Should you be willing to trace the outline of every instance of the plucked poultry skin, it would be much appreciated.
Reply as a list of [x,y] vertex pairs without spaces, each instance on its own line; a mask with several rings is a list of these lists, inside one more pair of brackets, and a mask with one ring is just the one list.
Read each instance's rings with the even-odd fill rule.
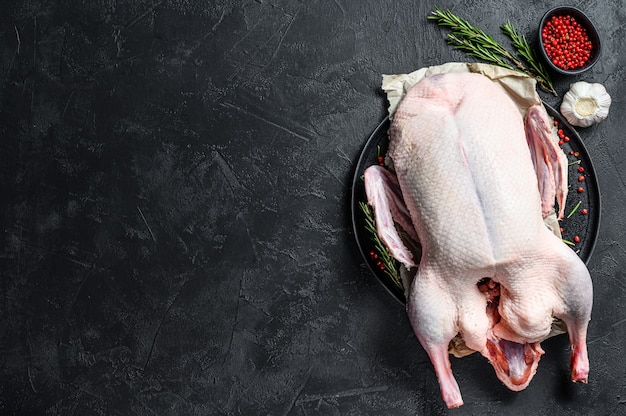
[[[553,320],[558,317],[566,324],[571,344],[571,377],[574,382],[587,383],[589,368],[586,344],[586,334],[592,306],[592,284],[588,270],[579,257],[544,225],[543,218],[559,203],[558,215],[562,218],[567,189],[567,160],[552,138],[547,114],[541,105],[529,108],[524,119],[518,108],[498,86],[481,74],[463,73],[434,75],[425,78],[409,90],[397,109],[390,128],[389,158],[393,161],[394,173],[373,165],[364,174],[368,202],[373,206],[379,235],[394,256],[408,268],[418,268],[407,297],[408,316],[417,337],[433,364],[443,398],[449,408],[463,405],[460,390],[452,373],[448,350],[448,343],[459,334],[467,346],[485,356],[493,366],[499,379],[512,391],[525,389],[535,373],[543,351],[539,343],[549,336]],[[394,221],[422,245],[422,259],[414,259],[397,232]]]

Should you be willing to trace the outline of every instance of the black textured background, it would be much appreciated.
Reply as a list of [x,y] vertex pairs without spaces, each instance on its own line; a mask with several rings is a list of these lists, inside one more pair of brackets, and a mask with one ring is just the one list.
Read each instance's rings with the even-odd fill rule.
[[[357,158],[367,138],[385,115],[385,101],[379,87],[382,73],[399,73],[467,58],[444,43],[445,32],[425,18],[435,6],[451,9],[506,43],[498,28],[508,19],[533,42],[541,15],[558,2],[476,0],[436,2],[360,0],[138,0],[2,0],[0,16],[0,276],[0,415],[430,415],[445,412],[431,364],[412,333],[403,309],[366,270],[350,228],[350,183]],[[571,79],[554,77],[560,97],[575,79],[604,83],[614,101],[607,121],[579,131],[595,163],[603,198],[601,234],[589,267],[595,282],[595,309],[589,331],[590,382],[587,386],[569,384],[566,336],[543,342],[546,352],[532,385],[520,394],[505,390],[484,358],[477,355],[451,361],[466,404],[451,415],[593,415],[626,414],[626,365],[623,336],[626,330],[624,183],[624,124],[626,5],[620,0],[602,2],[575,2],[598,26],[604,44],[603,55],[592,71]],[[558,107],[561,98],[540,93],[547,103]]]

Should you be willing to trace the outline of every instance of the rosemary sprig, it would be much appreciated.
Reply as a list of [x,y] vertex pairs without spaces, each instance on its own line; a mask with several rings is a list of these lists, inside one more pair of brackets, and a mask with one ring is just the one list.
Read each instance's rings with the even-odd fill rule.
[[442,10],[435,6],[435,9],[428,18],[436,21],[438,25],[449,28],[452,33],[448,35],[448,43],[474,57],[482,59],[493,64],[513,69],[503,58],[511,60],[512,55],[490,36],[480,29],[476,28],[466,20],[455,15],[449,10]]
[[516,69],[536,79],[539,86],[552,94],[557,95],[545,70],[537,71],[536,68],[543,68],[538,62],[524,38],[518,34],[510,23],[503,25],[502,29],[512,40],[519,54],[529,62],[530,69],[512,53],[502,46],[492,37],[466,20],[453,14],[450,10],[442,10],[435,6],[435,10],[426,18],[436,21],[439,26],[450,28],[451,32],[447,38],[447,42],[455,48],[463,51],[468,55],[482,60],[491,64],[514,70]]
[[517,32],[515,28],[509,20],[508,22],[501,26],[501,30],[511,39],[515,48],[520,56],[523,57],[529,66],[529,70],[535,77],[542,88],[552,93],[556,96],[556,92],[553,86],[548,73],[544,66],[539,62],[535,53],[528,43],[525,37]]
[[399,290],[404,291],[400,275],[398,269],[398,262],[392,257],[387,248],[378,236],[376,229],[372,208],[366,203],[361,201],[359,205],[365,216],[365,228],[370,234],[370,238],[374,245],[375,252],[377,253],[379,259],[384,266],[383,272],[389,277],[392,282]]
[[462,50],[468,55],[485,61],[493,64],[513,70],[515,68],[502,59],[500,51],[491,47],[473,43],[473,39],[470,39],[461,35],[455,35],[453,32],[448,35],[448,43],[452,45],[456,49]]

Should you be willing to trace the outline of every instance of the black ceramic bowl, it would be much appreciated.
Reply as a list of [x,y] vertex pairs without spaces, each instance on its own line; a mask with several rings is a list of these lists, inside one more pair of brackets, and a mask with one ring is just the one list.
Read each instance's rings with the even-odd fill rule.
[[[597,31],[595,27],[588,17],[580,10],[574,7],[563,6],[554,8],[545,13],[539,25],[538,38],[540,48],[540,52],[549,67],[558,73],[566,75],[574,75],[579,74],[591,68],[597,61],[600,55],[601,49],[601,42]],[[589,39],[592,45],[590,56],[584,65],[570,69],[566,69],[555,64],[550,58],[546,49],[542,35],[544,28],[551,20],[554,16],[571,16],[584,28]]]

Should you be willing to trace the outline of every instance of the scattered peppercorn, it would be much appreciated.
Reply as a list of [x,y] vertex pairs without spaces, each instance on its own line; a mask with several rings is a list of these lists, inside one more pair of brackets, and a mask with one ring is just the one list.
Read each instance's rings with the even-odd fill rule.
[[578,177],[578,181],[582,182],[583,181],[585,180],[585,177],[582,175]]
[[581,212],[582,215],[586,215],[588,214],[588,210],[586,209],[582,209]]
[[577,192],[579,193],[583,193],[584,191],[585,190],[581,187],[578,187]]
[[577,170],[579,173],[583,173],[585,171],[584,167],[580,166],[577,168]]
[[561,69],[568,70],[579,68],[584,66],[590,58],[593,45],[588,35],[586,29],[572,16],[567,14],[565,15],[556,15],[547,21],[542,30],[541,37],[544,48],[548,57],[553,64]]
[[579,243],[581,240],[579,236],[578,235],[574,237],[574,242]]

